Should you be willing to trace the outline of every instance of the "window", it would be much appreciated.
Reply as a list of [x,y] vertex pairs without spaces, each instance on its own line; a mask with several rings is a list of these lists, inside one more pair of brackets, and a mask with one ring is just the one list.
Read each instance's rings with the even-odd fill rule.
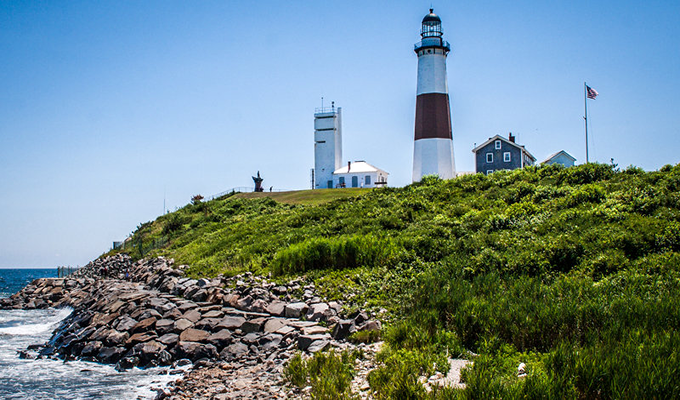
[[503,154],[504,162],[510,162],[511,160],[511,153],[509,152],[504,152]]
[[495,143],[495,148],[496,150],[500,150],[501,148],[501,142],[500,140],[496,140]]
[[487,170],[486,173],[486,175],[488,175],[494,172],[493,170]]
[[493,163],[493,153],[487,153],[486,156],[486,162],[489,163]]
[[365,185],[370,185],[371,183],[371,179],[370,175],[366,175],[365,178]]
[[352,187],[356,188],[357,186],[358,188],[358,177],[356,176],[352,176]]

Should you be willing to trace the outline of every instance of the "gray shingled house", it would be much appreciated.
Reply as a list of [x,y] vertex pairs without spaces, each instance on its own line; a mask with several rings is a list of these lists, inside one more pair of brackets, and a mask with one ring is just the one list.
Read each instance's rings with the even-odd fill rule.
[[527,151],[523,145],[520,145],[515,142],[515,137],[510,133],[507,140],[499,135],[494,136],[472,150],[475,155],[476,172],[488,174],[500,170],[511,170],[521,168],[530,165],[534,165],[536,158]]

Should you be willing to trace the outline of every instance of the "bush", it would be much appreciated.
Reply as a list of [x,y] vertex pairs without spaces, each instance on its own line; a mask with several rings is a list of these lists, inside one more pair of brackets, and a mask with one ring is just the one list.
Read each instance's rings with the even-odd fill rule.
[[322,352],[317,353],[311,358],[303,360],[299,352],[292,358],[284,369],[284,379],[300,388],[310,385],[312,399],[348,399],[351,395],[351,383],[354,373],[354,361],[363,355],[357,351],[344,351],[339,354],[332,350],[328,353]]
[[272,263],[272,271],[277,275],[303,272],[312,270],[329,269],[348,269],[366,266],[370,267],[382,265],[395,257],[398,252],[397,246],[392,240],[378,238],[371,235],[363,236],[350,236],[327,238],[314,238],[292,245],[286,249],[277,252]]

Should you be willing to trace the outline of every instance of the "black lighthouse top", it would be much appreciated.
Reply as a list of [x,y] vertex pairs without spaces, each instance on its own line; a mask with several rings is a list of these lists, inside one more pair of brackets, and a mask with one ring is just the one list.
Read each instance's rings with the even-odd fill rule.
[[441,26],[441,20],[439,16],[434,13],[432,8],[430,8],[429,13],[422,19],[421,37],[421,41],[415,44],[414,49],[416,53],[425,48],[436,48],[443,49],[445,55],[450,51],[450,44],[442,39],[443,33]]
[[434,13],[432,8],[430,8],[430,13],[425,16],[422,21],[421,38],[432,37],[440,37],[444,34],[441,29],[441,18]]

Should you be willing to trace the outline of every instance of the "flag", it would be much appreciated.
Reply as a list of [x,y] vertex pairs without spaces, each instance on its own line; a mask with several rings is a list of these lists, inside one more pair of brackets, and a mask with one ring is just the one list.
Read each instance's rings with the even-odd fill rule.
[[591,99],[595,99],[598,95],[599,94],[597,91],[586,85],[587,97],[587,98]]

